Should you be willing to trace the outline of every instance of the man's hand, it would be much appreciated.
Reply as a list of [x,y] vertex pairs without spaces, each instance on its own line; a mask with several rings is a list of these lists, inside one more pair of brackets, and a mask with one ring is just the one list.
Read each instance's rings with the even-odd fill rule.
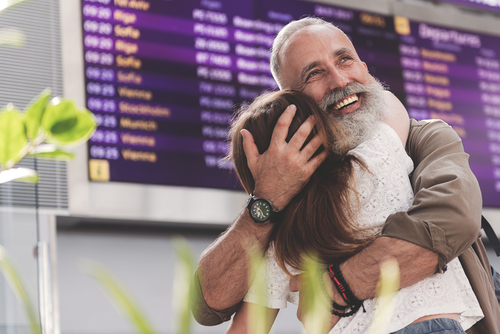
[[323,152],[311,159],[313,155],[321,145],[321,139],[317,135],[301,150],[304,143],[314,126],[315,122],[313,116],[309,117],[300,127],[287,144],[286,139],[290,125],[297,109],[294,105],[289,105],[278,120],[273,132],[269,148],[260,156],[252,134],[247,130],[242,130],[243,145],[249,168],[255,181],[254,195],[271,200],[270,202],[281,211],[304,186],[317,168],[326,159],[327,151]]
[[[289,288],[291,292],[299,292],[299,303],[297,313],[298,320],[302,322],[307,332],[310,332],[310,325],[308,324],[306,319],[308,311],[311,305],[307,305],[308,296],[309,292],[306,284],[303,284],[301,275],[297,275],[290,280]],[[329,297],[337,300],[339,305],[345,305],[340,295],[334,295],[331,289],[331,284],[329,276],[325,273],[323,276],[323,281],[328,280],[326,287]],[[340,319],[338,316],[332,315],[334,314],[329,315],[329,310],[327,310],[327,314],[330,318],[330,322],[324,332],[324,333],[328,333],[336,324]]]

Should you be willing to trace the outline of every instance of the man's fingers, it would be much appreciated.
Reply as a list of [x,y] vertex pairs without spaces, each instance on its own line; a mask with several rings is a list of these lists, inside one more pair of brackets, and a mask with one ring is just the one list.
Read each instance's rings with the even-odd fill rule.
[[289,105],[282,114],[279,118],[276,124],[272,134],[271,143],[284,143],[288,134],[289,127],[292,121],[296,111],[296,105]]
[[310,115],[306,120],[299,128],[289,141],[289,145],[290,147],[295,149],[300,150],[300,149],[311,132],[315,124],[315,121],[314,116]]
[[242,135],[243,139],[243,147],[247,160],[249,164],[253,163],[257,158],[259,155],[258,149],[254,141],[253,135],[248,131],[248,130],[244,129],[239,133]]
[[308,161],[311,157],[319,148],[322,144],[322,140],[320,136],[318,135],[317,135],[313,137],[313,139],[302,149],[301,153],[303,154],[303,160]]
[[311,176],[317,168],[324,162],[328,155],[328,151],[324,150],[322,152],[313,158],[309,160],[307,164],[310,169],[310,170]]

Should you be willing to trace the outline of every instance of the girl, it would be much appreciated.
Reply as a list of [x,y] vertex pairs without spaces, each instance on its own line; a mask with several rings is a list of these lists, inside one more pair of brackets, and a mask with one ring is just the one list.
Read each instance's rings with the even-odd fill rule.
[[[398,100],[388,92],[384,93],[389,103],[390,117],[385,117],[393,128],[382,122],[375,122],[365,141],[351,150],[342,126],[322,110],[309,98],[301,93],[293,91],[282,91],[267,94],[258,98],[248,108],[241,111],[232,125],[232,146],[230,155],[234,162],[236,170],[245,190],[249,193],[254,190],[254,182],[247,165],[240,131],[245,128],[252,133],[260,154],[268,149],[274,127],[283,110],[291,104],[295,104],[297,111],[288,133],[287,142],[310,115],[315,116],[316,126],[306,142],[317,134],[322,138],[323,145],[319,150],[327,150],[329,156],[313,175],[308,183],[284,210],[282,219],[275,223],[266,255],[267,263],[267,306],[273,320],[281,307],[286,307],[287,301],[298,303],[298,293],[290,293],[288,286],[289,278],[300,273],[302,255],[313,249],[327,268],[329,264],[342,262],[362,249],[378,235],[387,217],[393,213],[407,210],[411,204],[413,195],[408,175],[413,170],[413,163],[404,151],[409,125],[408,114]],[[455,259],[449,265],[449,270],[444,274],[436,274],[398,293],[395,311],[389,325],[390,332],[397,331],[412,323],[430,316],[445,317],[460,321],[465,330],[481,318],[482,313],[459,262]],[[341,318],[329,333],[365,332],[370,324],[376,300],[372,299],[363,302],[367,312],[359,311],[351,317]],[[227,333],[245,333],[247,329],[248,302],[256,302],[255,286],[251,286],[242,306],[233,319]]]

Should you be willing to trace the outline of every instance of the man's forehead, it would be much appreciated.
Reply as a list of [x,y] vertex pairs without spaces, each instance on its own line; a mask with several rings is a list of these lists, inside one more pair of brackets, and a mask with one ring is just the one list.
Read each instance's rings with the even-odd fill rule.
[[[317,51],[325,51],[323,45],[328,46],[328,51],[333,52],[340,49],[357,54],[352,43],[346,35],[339,29],[333,26],[327,25],[310,25],[299,30],[288,39],[284,44],[280,53],[279,59],[282,63],[284,59],[295,55],[295,51],[306,52],[312,55]],[[320,43],[310,43],[315,41]],[[315,48],[320,48],[320,50],[315,50]]]
[[332,25],[323,25],[315,24],[317,25],[312,25],[306,26],[300,29],[294,34],[290,36],[290,40],[294,39],[293,38],[302,34],[309,35],[313,35],[324,36],[331,35],[331,36],[339,34],[345,36],[345,34],[338,28]]

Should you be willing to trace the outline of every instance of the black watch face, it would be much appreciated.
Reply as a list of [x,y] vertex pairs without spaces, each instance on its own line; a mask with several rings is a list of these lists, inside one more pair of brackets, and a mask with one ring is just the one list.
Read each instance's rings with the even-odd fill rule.
[[268,221],[271,215],[272,209],[272,208],[268,202],[264,200],[260,199],[257,199],[251,206],[250,210],[252,218],[257,221],[262,222]]

